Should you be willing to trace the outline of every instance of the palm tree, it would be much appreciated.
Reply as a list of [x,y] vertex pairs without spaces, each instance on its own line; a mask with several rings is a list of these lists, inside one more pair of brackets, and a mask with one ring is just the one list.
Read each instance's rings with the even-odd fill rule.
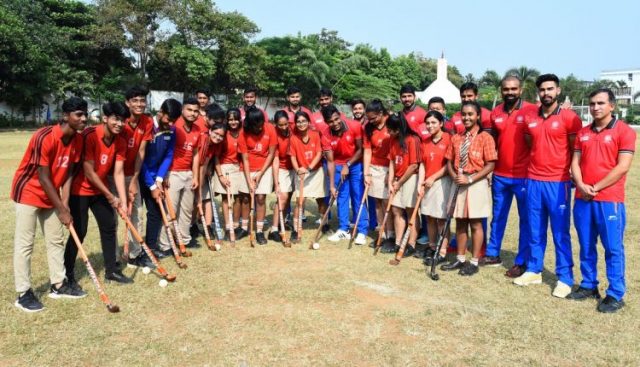
[[521,66],[517,68],[512,68],[508,70],[505,74],[505,76],[515,76],[522,81],[523,94],[523,98],[531,101],[535,100],[537,95],[536,91],[535,82],[537,77],[540,76],[540,72],[533,68],[529,68],[525,66]]

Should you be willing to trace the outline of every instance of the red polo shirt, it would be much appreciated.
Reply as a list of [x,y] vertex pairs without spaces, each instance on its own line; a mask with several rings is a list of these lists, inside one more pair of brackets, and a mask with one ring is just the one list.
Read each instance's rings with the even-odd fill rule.
[[196,125],[202,130],[200,131],[208,131],[209,129],[206,116],[199,114],[197,118],[194,123]]
[[283,109],[287,114],[290,125],[292,129],[295,128],[295,114],[299,111],[302,111],[308,114],[309,118],[312,119],[313,114],[310,109],[304,106],[300,106],[298,111],[295,111],[291,110],[290,106],[287,106]]
[[135,162],[141,145],[143,141],[148,141],[152,140],[153,121],[151,117],[144,114],[140,116],[138,123],[134,129],[130,124],[131,118],[124,125],[124,129],[120,135],[127,141],[127,147],[126,158],[124,166],[124,172],[125,176],[132,176],[135,172]]
[[60,125],[42,127],[34,133],[30,140],[22,160],[15,173],[11,188],[11,198],[17,203],[43,208],[52,208],[53,205],[39,183],[38,166],[49,167],[51,178],[54,188],[58,191],[68,178],[69,170],[73,164],[79,162],[82,153],[83,143],[82,135],[77,132],[66,146],[62,143],[63,132]]
[[241,131],[238,131],[238,135],[234,137],[231,132],[232,131],[227,131],[225,137],[225,138],[221,144],[220,154],[218,158],[220,164],[238,164],[241,162],[238,155],[238,141]]
[[[104,143],[104,136],[105,124],[91,127],[85,129],[82,134],[84,138],[84,161],[93,161],[95,172],[101,180],[105,186],[109,187],[107,176],[112,172],[115,161],[125,161],[126,157],[127,143],[125,139],[120,134],[114,137],[110,145]],[[103,193],[92,185],[84,174],[84,170],[82,167],[74,178],[72,184],[71,193],[74,195],[85,196],[100,195]]]
[[186,130],[186,124],[182,116],[177,119],[175,123],[176,143],[174,153],[174,158],[171,166],[170,171],[191,171],[194,157],[193,150],[198,148],[201,141],[201,134],[202,130],[194,123],[191,127],[190,131]]
[[[388,157],[391,138],[385,123],[383,123],[382,128],[374,127],[370,138],[367,136],[366,129],[369,122],[364,124],[363,139],[363,149],[371,149],[371,165],[382,166],[388,167],[389,163],[389,159]],[[386,122],[387,117],[385,115],[384,120]]]
[[515,105],[515,109],[510,113],[504,110],[504,103],[495,107],[491,114],[491,131],[497,136],[496,141],[496,146],[499,158],[496,162],[494,173],[500,176],[512,178],[526,178],[527,176],[530,154],[530,150],[525,141],[525,134],[526,122],[538,113],[538,107],[534,104],[521,100]]
[[[577,133],[575,143],[575,151],[581,153],[580,166],[583,182],[590,185],[594,185],[601,180],[618,164],[618,154],[634,154],[635,148],[636,132],[623,121],[614,118],[607,126],[598,132],[593,124],[584,127]],[[598,192],[593,200],[598,201],[623,203],[625,198],[624,188],[626,180],[626,174],[612,185]],[[576,190],[576,198],[582,198],[580,190]]]
[[336,165],[343,165],[353,157],[356,151],[356,140],[362,140],[362,127],[359,123],[351,121],[343,121],[346,128],[341,136],[337,136],[330,132],[327,137],[332,149],[334,161]]
[[569,172],[572,146],[570,148],[568,139],[570,135],[575,135],[582,127],[582,122],[576,113],[569,109],[562,109],[559,107],[545,119],[542,115],[540,109],[537,115],[531,116],[525,128],[525,133],[531,137],[532,143],[528,173],[528,178],[543,181],[549,181],[553,182],[566,181],[570,179]]
[[404,109],[403,108],[402,112],[408,124],[416,133],[420,135],[421,131],[419,128],[420,124],[424,122],[427,112],[426,110],[419,106],[415,105],[408,110]]
[[445,156],[451,142],[451,135],[444,131],[441,137],[438,141],[433,141],[433,137],[431,137],[422,143],[422,161],[425,166],[425,173],[424,177],[425,179],[431,176],[445,166],[447,160]]
[[269,123],[264,123],[262,132],[258,135],[248,134],[244,131],[241,132],[238,138],[238,149],[239,153],[248,154],[249,168],[251,172],[255,172],[261,170],[268,156],[270,147],[276,147],[278,143],[278,140],[275,126]]
[[288,153],[290,148],[291,135],[294,135],[289,132],[289,136],[283,136],[276,131],[277,135],[277,148],[276,150],[278,155],[279,161],[279,168],[282,169],[289,170],[293,169],[290,157]]
[[322,152],[321,139],[319,133],[315,131],[308,131],[309,140],[305,143],[300,136],[295,134],[291,137],[289,154],[295,157],[299,167],[306,168],[310,170],[317,170],[321,165],[321,159],[316,166],[310,168],[310,164],[319,152]]
[[[459,134],[464,133],[465,129],[462,119],[461,112],[459,111],[452,116],[450,120],[446,121],[444,125],[445,129],[451,133]],[[483,131],[487,131],[491,130],[491,111],[481,106],[481,126]]]
[[391,139],[391,141],[388,158],[394,163],[394,177],[400,178],[404,175],[411,164],[419,164],[422,157],[420,146],[420,138],[410,135],[405,138],[406,149],[404,151],[401,147],[398,138]]

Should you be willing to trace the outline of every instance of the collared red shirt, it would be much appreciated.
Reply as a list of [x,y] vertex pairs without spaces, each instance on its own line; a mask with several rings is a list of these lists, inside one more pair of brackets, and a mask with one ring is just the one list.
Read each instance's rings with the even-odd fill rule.
[[367,126],[370,122],[366,122],[363,128],[363,149],[371,149],[371,165],[382,166],[388,167],[389,163],[388,153],[389,153],[391,138],[385,123],[387,118],[385,115],[383,118],[382,128],[374,127],[372,131],[371,138],[368,137],[366,133]]
[[[446,121],[444,125],[445,129],[452,134],[461,134],[465,132],[465,128],[462,120],[462,116],[460,110],[452,116],[450,120]],[[483,131],[491,131],[491,111],[481,106],[481,125]]]
[[495,107],[490,116],[491,122],[491,130],[496,137],[496,145],[499,158],[496,162],[494,173],[500,176],[512,178],[526,178],[527,174],[530,157],[530,150],[525,140],[525,132],[527,121],[538,113],[538,107],[534,104],[521,100],[514,106],[514,110],[510,113],[504,109],[504,103]]
[[[419,164],[422,157],[421,148],[421,142],[418,136],[408,135],[405,138],[406,149],[402,149],[399,140],[396,138],[392,138],[388,158],[394,165],[394,177],[401,178],[406,172],[411,164]],[[416,174],[417,170],[413,173]]]
[[141,145],[143,141],[149,141],[152,139],[153,121],[150,116],[144,114],[141,115],[135,129],[130,124],[131,117],[127,122],[125,122],[123,130],[121,134],[127,143],[127,147],[126,158],[124,166],[124,172],[125,176],[132,176],[135,172],[135,162]]
[[434,141],[432,136],[422,143],[422,161],[425,166],[425,173],[424,177],[425,179],[431,176],[441,169],[445,165],[447,160],[445,157],[447,151],[451,143],[451,136],[448,132],[443,132],[439,140]]

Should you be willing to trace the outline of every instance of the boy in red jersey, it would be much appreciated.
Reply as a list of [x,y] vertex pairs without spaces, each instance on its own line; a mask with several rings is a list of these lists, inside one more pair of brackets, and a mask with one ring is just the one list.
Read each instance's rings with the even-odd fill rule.
[[16,204],[16,223],[14,241],[14,268],[15,286],[18,296],[15,306],[26,312],[36,312],[45,309],[33,292],[31,285],[31,256],[33,251],[36,226],[40,222],[46,244],[50,283],[51,283],[49,298],[80,298],[87,294],[65,279],[64,258],[64,233],[63,226],[68,226],[73,222],[68,206],[73,168],[80,158],[82,150],[82,136],[78,133],[86,127],[87,109],[87,102],[77,97],[71,97],[62,104],[63,119],[60,124],[39,129],[32,137],[13,179],[11,197]]
[[[472,82],[466,82],[459,88],[461,100],[462,102],[471,101],[477,101],[478,97],[478,86]],[[457,111],[445,125],[445,128],[452,134],[460,134],[465,132],[465,128],[462,119],[461,112]],[[492,112],[482,106],[481,113],[481,125],[483,131],[491,131],[491,121],[490,116]]]
[[286,92],[287,106],[283,109],[287,114],[291,129],[293,130],[295,127],[295,114],[300,111],[306,112],[310,117],[313,113],[306,107],[301,104],[302,97],[300,88],[296,86],[292,86],[287,88]]
[[414,86],[408,84],[402,86],[400,90],[400,99],[403,106],[402,112],[411,129],[420,136],[421,140],[423,140],[429,135],[424,125],[424,121],[427,111],[415,103],[416,98],[415,94],[416,90]]
[[250,87],[245,89],[243,93],[243,106],[240,107],[241,115],[241,121],[244,122],[245,116],[249,109],[255,108],[262,112],[265,122],[268,122],[269,120],[267,113],[256,105],[257,98],[257,94],[258,90],[254,87]]
[[[130,115],[129,110],[123,102],[111,102],[103,105],[103,124],[85,129],[83,133],[84,140],[83,163],[82,168],[74,178],[72,183],[71,196],[69,202],[75,228],[81,241],[86,237],[88,223],[88,210],[92,212],[97,221],[99,229],[105,269],[105,280],[132,284],[133,280],[123,275],[117,267],[116,260],[116,218],[114,210],[125,210],[127,201],[123,167],[126,156],[127,141],[120,135],[123,129],[124,122]],[[71,282],[75,282],[75,262],[78,250],[71,235],[67,242],[65,250],[65,264],[67,279]],[[113,195],[108,187],[107,176],[112,170],[118,196]]]

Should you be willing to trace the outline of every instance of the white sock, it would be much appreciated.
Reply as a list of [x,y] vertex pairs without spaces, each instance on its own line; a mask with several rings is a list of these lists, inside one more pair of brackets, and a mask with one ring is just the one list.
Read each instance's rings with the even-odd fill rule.
[[478,258],[473,257],[470,259],[470,263],[473,265],[478,266],[479,260]]
[[456,257],[458,261],[461,261],[459,262],[464,263],[466,260],[466,256],[464,255],[457,255],[457,257]]

